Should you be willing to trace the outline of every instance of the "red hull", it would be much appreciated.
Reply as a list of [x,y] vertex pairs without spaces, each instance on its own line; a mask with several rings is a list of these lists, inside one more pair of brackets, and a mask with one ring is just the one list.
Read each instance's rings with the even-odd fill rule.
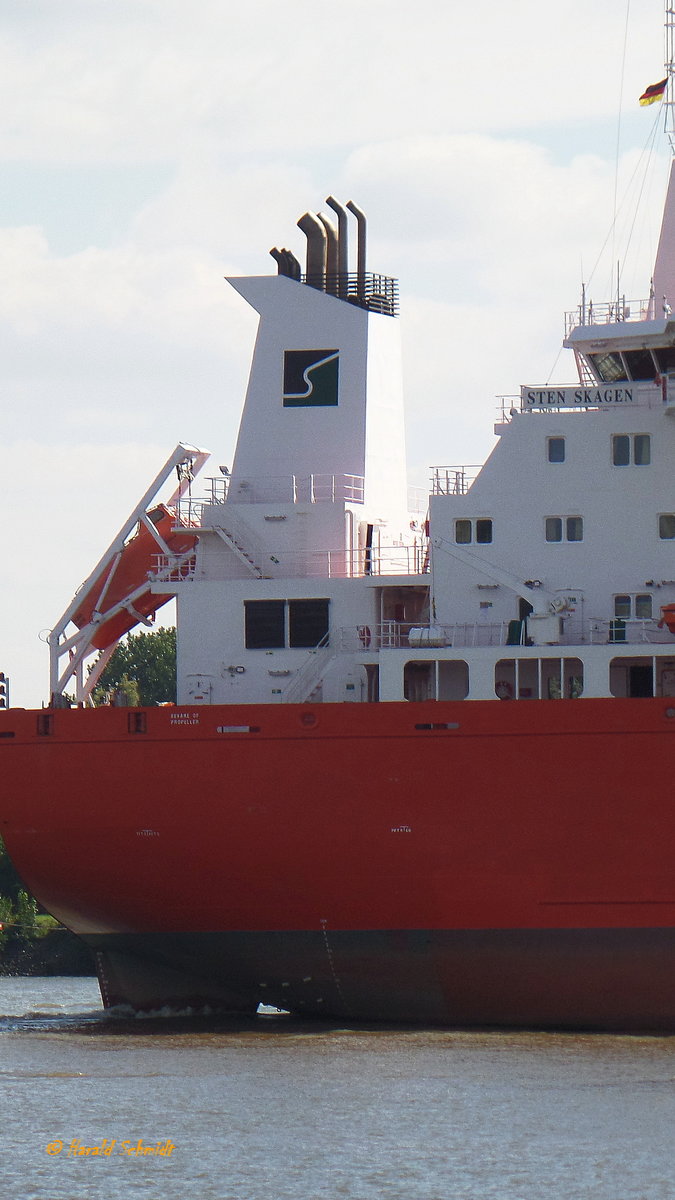
[[105,999],[145,1008],[184,1003],[243,1009],[264,1001],[356,1018],[604,1028],[675,1028],[675,823],[670,782],[675,709],[665,700],[589,700],[504,704],[494,701],[463,703],[62,710],[47,714],[13,710],[0,714],[3,780],[2,833],[22,877],[45,906],[97,950]]

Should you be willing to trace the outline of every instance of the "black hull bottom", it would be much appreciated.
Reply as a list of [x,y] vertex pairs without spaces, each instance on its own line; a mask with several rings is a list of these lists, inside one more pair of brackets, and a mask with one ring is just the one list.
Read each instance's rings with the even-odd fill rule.
[[286,932],[89,935],[84,939],[96,954],[104,1006],[127,1005],[138,1011],[201,1011],[254,1014],[260,1002],[302,1015],[358,1022],[388,1022],[461,1026],[607,1030],[675,1030],[675,929],[443,931]]

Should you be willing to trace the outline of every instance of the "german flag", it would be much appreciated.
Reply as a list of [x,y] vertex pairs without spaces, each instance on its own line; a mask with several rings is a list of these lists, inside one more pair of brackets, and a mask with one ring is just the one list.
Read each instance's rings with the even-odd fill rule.
[[661,100],[664,95],[668,81],[668,77],[656,84],[649,86],[639,98],[639,102],[641,106],[645,106]]

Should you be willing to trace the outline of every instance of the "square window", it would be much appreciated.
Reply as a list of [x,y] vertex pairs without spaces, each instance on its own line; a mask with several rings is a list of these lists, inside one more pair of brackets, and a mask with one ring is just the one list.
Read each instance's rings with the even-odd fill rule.
[[289,615],[289,647],[294,648],[314,648],[327,636],[329,629],[329,599],[298,599],[288,601]]
[[487,544],[492,542],[492,519],[478,519],[476,522],[476,542],[479,544]]
[[651,460],[650,449],[650,436],[645,434],[636,434],[634,437],[634,461],[635,465],[649,465]]
[[675,514],[663,514],[659,516],[659,538],[666,540],[675,539]]
[[565,437],[551,437],[547,439],[548,459],[549,463],[563,463],[565,460]]
[[568,517],[566,520],[566,536],[568,541],[579,541],[583,540],[583,519],[580,517]]
[[630,464],[630,439],[628,435],[616,435],[612,437],[613,457],[613,464],[621,466]]
[[245,644],[247,648],[256,649],[264,649],[283,648],[285,644],[285,600],[262,600],[260,601],[245,601]]
[[652,598],[651,594],[643,594],[635,596],[635,617],[641,619],[651,619],[652,615]]
[[617,595],[615,598],[614,609],[615,607],[615,617],[620,618],[630,618],[631,614],[631,597],[628,595]]
[[545,536],[547,542],[562,542],[562,518],[558,517],[549,517],[545,519]]
[[469,544],[472,540],[472,525],[470,520],[463,519],[455,521],[455,539],[457,544]]

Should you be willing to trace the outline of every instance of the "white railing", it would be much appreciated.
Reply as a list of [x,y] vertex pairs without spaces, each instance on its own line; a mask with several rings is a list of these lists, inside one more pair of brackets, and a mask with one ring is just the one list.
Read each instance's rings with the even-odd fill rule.
[[588,636],[582,639],[594,644],[672,644],[675,651],[675,642],[673,637],[665,627],[661,628],[655,619],[591,618],[585,624],[588,630]]
[[670,314],[664,310],[663,300],[657,304],[654,295],[648,299],[632,301],[620,296],[610,302],[581,304],[574,310],[565,312],[565,334],[566,338],[576,327],[628,322],[632,323],[665,317]]
[[463,495],[467,493],[482,468],[481,465],[463,466],[436,466],[431,468],[431,491],[433,495]]
[[228,475],[208,479],[209,491],[206,496],[194,497],[187,494],[181,497],[176,508],[179,523],[201,526],[204,507],[223,504],[228,500],[234,503],[323,503],[341,501],[347,503],[363,504],[365,483],[363,475],[314,473],[305,476],[291,475],[256,478],[232,478]]
[[409,485],[407,490],[408,492],[408,511],[420,515],[426,515],[429,507],[429,493],[428,489],[414,485]]
[[509,622],[484,623],[475,622],[428,626],[421,622],[401,622],[392,620],[378,623],[340,629],[336,639],[342,652],[373,651],[402,648],[411,651],[441,647],[501,646],[507,643]]
[[[336,636],[336,644],[345,652],[403,649],[410,651],[445,647],[466,648],[486,646],[527,645],[525,623],[516,621],[458,623],[443,625],[420,622],[401,622],[392,620],[373,624],[344,628]],[[675,639],[666,628],[660,629],[656,620],[625,620],[592,618],[587,620],[562,619],[558,645],[579,646],[586,644],[634,645],[647,644],[671,645],[675,656]]]
[[[275,552],[247,543],[235,529],[237,543],[250,562],[265,579],[298,579],[307,578],[330,579],[420,575],[428,573],[429,567],[427,538],[421,535],[412,545],[354,550],[280,551]],[[161,578],[174,583],[189,582],[195,578],[194,559],[188,568],[181,567],[180,571],[173,571],[174,559],[157,553],[151,575],[154,580]],[[224,526],[223,533],[233,532]]]

